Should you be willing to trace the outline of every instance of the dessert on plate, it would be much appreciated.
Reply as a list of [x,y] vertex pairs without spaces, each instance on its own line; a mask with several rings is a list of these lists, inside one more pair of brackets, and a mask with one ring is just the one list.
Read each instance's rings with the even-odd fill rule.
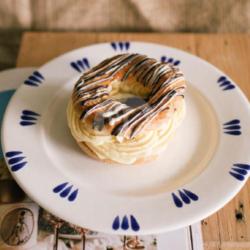
[[155,59],[137,53],[127,54],[116,55],[103,61],[99,64],[83,74],[74,86],[73,93],[68,105],[67,112],[68,125],[74,138],[82,150],[90,156],[99,160],[107,162],[126,164],[134,164],[148,162],[158,157],[161,152],[165,150],[170,137],[182,121],[185,114],[185,105],[184,94],[186,87],[186,82],[182,72],[171,64],[167,63],[159,62]]

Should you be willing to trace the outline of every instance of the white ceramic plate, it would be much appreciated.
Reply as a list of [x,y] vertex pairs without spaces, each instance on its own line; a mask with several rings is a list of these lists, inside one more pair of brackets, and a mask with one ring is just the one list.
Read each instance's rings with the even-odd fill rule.
[[[103,232],[123,234],[143,234],[158,233],[179,228],[198,221],[216,211],[231,199],[240,189],[247,179],[250,168],[249,164],[250,132],[249,127],[250,115],[248,101],[234,82],[222,72],[201,59],[179,50],[155,44],[136,42],[113,42],[84,47],[65,54],[49,62],[29,76],[13,97],[7,109],[2,129],[3,147],[8,165],[18,183],[30,197],[46,209],[64,219],[80,226]],[[66,121],[66,106],[74,84],[83,71],[112,55],[123,52],[139,52],[163,61],[168,61],[180,67],[189,82],[186,98],[187,104],[187,114],[186,119],[170,142],[166,151],[157,161],[139,167],[113,166],[91,159],[83,154],[71,136]]]

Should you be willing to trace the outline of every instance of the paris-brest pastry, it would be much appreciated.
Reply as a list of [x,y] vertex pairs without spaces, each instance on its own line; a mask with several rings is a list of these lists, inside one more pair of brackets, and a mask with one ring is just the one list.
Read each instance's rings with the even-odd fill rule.
[[74,138],[82,150],[90,156],[105,162],[125,164],[135,164],[150,161],[159,156],[161,152],[165,150],[170,137],[184,118],[185,112],[185,106],[184,95],[186,84],[183,74],[178,68],[168,63],[163,63],[144,55],[133,53],[135,54],[119,54],[105,60],[82,75],[75,85],[69,102],[67,112],[68,124]]

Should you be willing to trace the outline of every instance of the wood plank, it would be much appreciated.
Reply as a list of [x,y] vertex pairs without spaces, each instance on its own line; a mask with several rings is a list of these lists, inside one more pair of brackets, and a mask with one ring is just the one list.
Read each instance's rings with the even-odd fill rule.
[[250,248],[250,243],[248,242],[240,242],[236,241],[224,242],[223,243],[211,241],[209,242],[205,242],[204,245],[205,250],[249,250]]
[[208,242],[213,241],[220,242],[220,237],[219,224],[218,213],[216,213],[212,215],[205,219],[201,221],[202,225],[203,237],[204,242]]
[[17,66],[38,66],[59,55],[68,51],[90,44],[110,41],[121,40],[132,40],[143,41],[160,43],[166,45],[175,47],[180,48],[189,52],[195,53],[195,44],[194,35],[190,34],[179,34],[173,35],[171,34],[145,33],[85,33],[74,32],[68,33],[61,32],[55,33],[43,33],[29,32],[24,34],[21,45],[19,55],[17,61]]
[[[75,32],[69,33],[48,33],[26,33],[23,38],[17,62],[17,66],[39,66],[47,61],[60,54],[73,49],[90,44],[95,43],[118,40],[133,40],[153,42],[159,43],[179,48],[197,55],[210,62],[222,70],[237,82],[246,95],[250,98],[250,39],[250,35],[230,34],[218,35],[208,34],[193,35],[195,34],[182,34],[136,33],[79,33]],[[243,250],[250,249],[250,182],[248,182],[238,195],[229,203],[223,208],[213,215],[205,219],[202,224],[203,236],[206,250]]]
[[196,43],[197,55],[208,61],[216,66],[230,76],[239,85],[246,95],[250,98],[250,60],[250,34],[244,35],[233,34],[215,35],[214,34],[208,35],[203,34],[195,36]]

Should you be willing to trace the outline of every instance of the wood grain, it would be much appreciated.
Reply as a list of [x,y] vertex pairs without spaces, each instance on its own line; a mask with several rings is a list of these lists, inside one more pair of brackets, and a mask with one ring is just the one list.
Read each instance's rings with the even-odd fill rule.
[[[89,44],[117,40],[134,40],[155,42],[182,49],[197,55],[210,62],[222,70],[232,78],[241,88],[250,99],[250,35],[230,34],[219,35],[209,34],[201,34],[197,35],[191,34],[175,34],[141,33],[137,34],[133,33],[61,33],[26,33],[23,37],[17,62],[17,67],[26,66],[39,66],[52,58],[70,50]],[[205,250],[243,250],[250,249],[250,183],[249,181],[237,196],[223,208],[203,221],[202,226]]]

